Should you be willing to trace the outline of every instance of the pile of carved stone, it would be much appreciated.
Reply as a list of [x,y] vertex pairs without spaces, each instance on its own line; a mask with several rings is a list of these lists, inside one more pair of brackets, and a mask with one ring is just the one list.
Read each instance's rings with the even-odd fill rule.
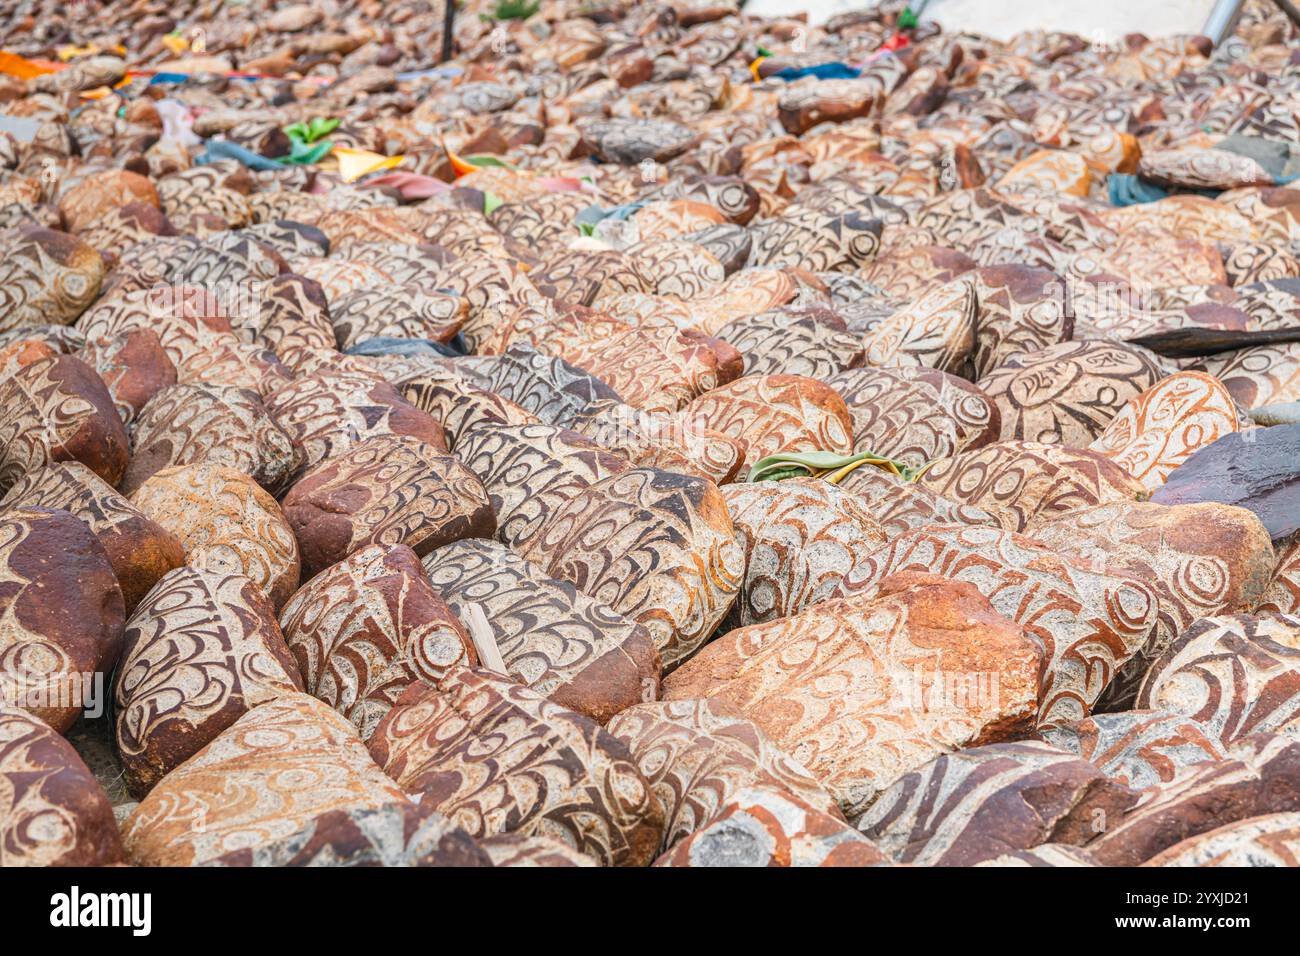
[[[0,701],[0,865],[1297,865],[1300,845],[1300,183],[1300,33],[1258,1],[1217,50],[1202,37],[1130,38],[1112,45],[1046,32],[1002,43],[900,22],[897,2],[827,22],[746,18],[731,0],[472,0],[456,13],[453,60],[441,64],[441,3],[0,2]],[[751,469],[775,455],[790,466],[752,482]]]

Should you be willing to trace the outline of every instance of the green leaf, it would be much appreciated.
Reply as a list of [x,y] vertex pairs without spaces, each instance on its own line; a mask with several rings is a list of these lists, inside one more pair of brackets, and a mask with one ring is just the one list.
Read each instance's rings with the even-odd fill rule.
[[497,208],[503,204],[503,201],[490,191],[484,191],[484,204],[483,215],[488,216]]
[[541,5],[540,0],[500,0],[490,15],[492,19],[500,21],[515,19],[527,19],[537,13]]
[[514,170],[516,167],[506,161],[494,156],[488,155],[463,156],[464,161],[470,164],[481,168],[498,167]]

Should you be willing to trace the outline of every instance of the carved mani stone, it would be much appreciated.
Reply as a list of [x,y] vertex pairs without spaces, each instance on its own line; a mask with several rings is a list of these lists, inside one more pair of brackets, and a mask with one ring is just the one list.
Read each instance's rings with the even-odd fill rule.
[[782,753],[760,728],[720,701],[706,699],[646,703],[626,709],[610,722],[608,730],[626,744],[665,810],[666,822],[662,851],[668,850],[713,819],[737,793],[751,786],[791,793],[830,817],[843,819],[833,798],[799,765]]
[[129,502],[88,468],[78,462],[53,463],[23,476],[0,501],[0,508],[41,508],[64,509],[86,523],[104,547],[122,590],[126,613],[130,613],[148,590],[167,572],[185,563],[185,552],[180,541],[169,531]]
[[1010,531],[1030,531],[1037,522],[1093,505],[1135,500],[1145,492],[1144,486],[1115,463],[1095,452],[1027,441],[1003,441],[940,460],[918,478],[919,485],[957,502],[981,508],[995,517]]
[[1137,697],[1137,706],[1159,708],[1189,716],[1226,744],[1259,733],[1296,734],[1300,729],[1300,617],[1267,614],[1258,616],[1240,614],[1203,618],[1174,640],[1147,673]]
[[301,548],[304,575],[313,575],[369,544],[405,544],[422,556],[441,544],[467,537],[490,537],[495,529],[495,517],[490,500],[480,480],[457,459],[426,443],[410,437],[380,436],[366,440],[307,471],[285,495],[281,504]]
[[102,788],[70,743],[39,719],[0,697],[0,835],[0,866],[101,866],[123,862],[124,854],[113,811]]
[[1171,780],[1184,768],[1197,763],[1227,758],[1226,747],[1215,738],[1209,729],[1184,715],[1155,710],[1133,710],[1116,713],[1095,714],[1086,719],[1046,730],[1042,735],[1045,741],[1089,761],[1108,776],[1137,790]]
[[10,508],[0,514],[0,587],[4,596],[5,613],[0,628],[0,694],[63,733],[76,721],[94,688],[92,682],[111,671],[121,651],[124,608],[122,592],[106,550],[85,522],[62,510]]
[[853,867],[888,865],[890,860],[868,841],[837,817],[826,814],[792,794],[760,787],[740,790],[729,798],[715,817],[676,845],[654,864],[660,867]]
[[467,633],[450,608],[427,583],[415,553],[405,546],[372,545],[356,552],[308,581],[286,604],[279,620],[288,646],[298,664],[307,691],[335,708],[356,726],[362,739],[368,741],[376,726],[408,685],[420,680],[435,682],[452,666],[478,663]]
[[568,583],[548,576],[536,565],[495,541],[468,539],[444,545],[425,556],[422,563],[430,583],[464,623],[472,621],[473,605],[480,607],[509,674],[556,703],[603,723],[629,706],[659,697],[660,657],[648,630]]
[[241,575],[183,567],[165,575],[148,594],[127,623],[123,653],[114,680],[118,748],[131,792],[138,798],[251,709],[267,701],[302,690],[302,681],[274,617],[274,610],[256,585]]
[[1026,850],[1047,842],[1082,844],[1117,819],[1137,800],[1137,794],[1107,777],[1089,762],[1042,742],[1027,741],[974,747],[943,756],[904,777],[889,788],[857,822],[858,830],[897,862],[924,865],[968,866],[996,857],[1010,850]]
[[219,464],[199,463],[162,469],[142,484],[131,496],[131,503],[178,538],[184,549],[185,563],[205,570],[240,573],[254,582],[278,610],[298,586],[300,573],[299,545],[276,500],[244,472]]
[[663,810],[623,744],[590,720],[551,703],[532,690],[472,668],[454,668],[435,686],[419,683],[411,685],[376,730],[369,744],[375,759],[405,791],[418,795],[475,837],[510,831],[555,837],[606,865],[644,866],[651,861],[662,839]]
[[226,465],[246,473],[273,494],[286,486],[300,465],[300,450],[270,417],[257,392],[244,388],[201,385],[175,385],[158,392],[143,409],[132,430],[132,459],[119,488],[129,496],[158,471],[171,466],[201,463]]
[[426,806],[392,803],[371,809],[327,811],[312,819],[300,830],[289,836],[252,848],[234,849],[201,865],[224,867],[266,866],[285,867],[327,866],[332,867],[484,867],[493,865],[491,857],[472,837]]
[[840,590],[843,595],[874,595],[898,572],[925,572],[968,582],[978,587],[998,611],[1021,624],[1046,652],[1038,723],[1041,727],[1086,717],[1119,668],[1147,643],[1158,619],[1158,600],[1153,588],[1139,580],[1066,559],[1030,538],[992,527],[934,526],[897,537],[850,572]]
[[1031,726],[1038,701],[1038,677],[1043,660],[1041,646],[1019,626],[998,614],[973,585],[913,574],[886,580],[877,597],[824,602],[798,615],[735,630],[717,639],[665,680],[666,700],[710,697],[730,705],[758,726],[832,794],[848,817],[859,815],[897,779],[946,751],[1018,735]]
[[69,355],[56,355],[22,367],[0,382],[0,489],[6,489],[26,472],[58,461],[79,461],[109,484],[116,486],[127,468],[129,447],[126,431],[103,381],[88,365]]
[[1120,671],[1099,701],[1109,709],[1130,705],[1146,672],[1174,639],[1201,617],[1249,609],[1264,595],[1274,560],[1267,529],[1253,513],[1243,508],[1215,503],[1162,505],[1146,502],[1118,502],[1072,512],[1035,526],[1031,536],[1063,556],[1097,565],[1145,582],[1155,590],[1159,600],[1159,622],[1149,641]]
[[290,693],[253,708],[190,759],[169,774],[138,805],[122,825],[123,840],[131,860],[138,865],[179,866],[206,863],[234,850],[256,850],[295,834],[326,812],[337,811],[352,813],[410,802],[405,793],[376,766],[350,724],[325,704],[304,693]]
[[570,582],[590,596],[648,628],[667,668],[674,667],[700,647],[727,613],[741,586],[745,558],[718,488],[709,480],[648,468],[632,468],[595,483],[560,506],[520,554],[554,577]]
[[721,489],[735,528],[737,540],[745,550],[745,580],[728,621],[733,626],[745,626],[798,613],[831,596],[852,568],[887,540],[884,530],[854,496],[825,481],[809,478],[727,485]]

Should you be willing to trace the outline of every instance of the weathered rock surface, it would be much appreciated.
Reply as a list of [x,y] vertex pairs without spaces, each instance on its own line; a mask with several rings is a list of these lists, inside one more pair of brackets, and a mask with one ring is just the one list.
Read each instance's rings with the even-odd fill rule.
[[[1041,645],[1017,625],[998,614],[972,585],[919,575],[901,575],[883,584],[877,597],[826,602],[798,615],[733,631],[713,642],[664,681],[665,700],[715,698],[756,724],[833,795],[847,816],[859,815],[902,776],[943,753],[966,746],[1013,737],[1029,730],[1038,707],[1038,675],[1044,659]],[[979,682],[998,686],[998,694],[980,692]]]
[[121,651],[124,608],[122,592],[106,550],[86,524],[66,511],[13,507],[0,514],[0,578],[5,596],[5,624],[0,630],[0,697],[5,697],[62,733],[72,725],[97,689],[94,683],[110,673]]
[[176,537],[184,549],[184,563],[199,569],[244,575],[260,588],[278,611],[300,583],[300,558],[297,540],[277,501],[243,471],[217,464],[201,463],[161,469],[143,483],[131,496],[131,504]]
[[422,680],[436,683],[452,666],[478,663],[470,639],[457,617],[426,581],[416,554],[405,546],[372,545],[355,552],[311,579],[284,606],[279,623],[307,690],[349,719],[366,741],[408,685]]
[[0,382],[0,488],[6,489],[25,473],[55,462],[79,461],[110,485],[117,485],[127,467],[129,448],[126,431],[103,381],[88,365],[69,355],[57,355],[22,367]]
[[877,848],[837,817],[826,814],[795,796],[781,791],[757,787],[739,791],[728,799],[715,817],[655,862],[658,867],[851,867],[889,865],[889,860]]
[[0,509],[62,509],[82,520],[97,537],[111,563],[121,589],[126,613],[130,613],[149,589],[167,572],[185,563],[186,555],[181,541],[162,525],[153,520],[112,488],[90,469],[78,462],[53,463],[27,473],[13,485],[0,501]]
[[466,537],[488,537],[495,531],[495,518],[490,501],[481,481],[456,458],[431,445],[410,437],[380,436],[365,441],[307,471],[282,498],[283,509],[300,545],[304,575],[312,576],[369,544],[405,544],[421,555],[444,543]]
[[423,568],[433,588],[468,626],[476,604],[481,610],[509,674],[556,703],[605,724],[612,716],[639,702],[658,699],[661,664],[650,631],[565,581],[550,577],[536,566],[497,542],[469,538],[437,548],[422,559]]
[[369,744],[375,759],[404,790],[421,798],[475,837],[510,831],[556,838],[605,865],[644,866],[651,861],[661,841],[665,814],[625,746],[589,719],[561,708],[533,691],[480,670],[461,667],[451,671],[435,686],[418,682],[407,689],[376,730]]
[[1297,733],[1300,729],[1300,617],[1238,614],[1203,618],[1182,633],[1150,668],[1138,692],[1137,705],[1177,712],[1197,721],[1227,746],[1246,736],[1263,733]]
[[727,613],[739,591],[744,573],[744,551],[736,540],[733,525],[718,488],[706,479],[637,467],[596,482],[557,509],[520,554],[554,577],[570,582],[590,596],[648,628],[666,669],[679,665],[704,642]]
[[166,574],[145,597],[126,624],[123,653],[114,677],[117,743],[129,787],[137,798],[143,795],[249,711],[266,702],[302,690],[303,683],[275,619],[274,609],[254,583],[241,575],[184,567]]
[[1059,555],[1030,538],[992,527],[936,526],[901,535],[849,572],[838,595],[871,597],[886,588],[891,577],[901,572],[929,573],[974,584],[998,612],[1022,625],[1045,652],[1038,723],[1041,728],[1086,717],[1122,666],[1149,642],[1159,616],[1157,592],[1140,580]]
[[741,591],[726,622],[735,628],[797,614],[832,595],[849,571],[888,539],[870,512],[852,495],[827,482],[813,478],[725,485],[721,490],[735,529],[736,539],[745,551],[745,575]]
[[823,814],[843,819],[835,800],[801,767],[779,749],[757,725],[743,718],[719,700],[705,699],[645,703],[626,709],[611,721],[607,730],[626,744],[665,811],[664,852],[709,823],[740,791],[753,787],[794,795]]
[[895,862],[921,865],[968,866],[1047,843],[1081,845],[1119,818],[1137,799],[1137,793],[1108,778],[1091,763],[1048,744],[1028,741],[974,747],[940,757],[896,782],[855,822],[860,831]]
[[112,809],[102,788],[71,745],[43,721],[0,697],[0,786],[6,794],[0,814],[0,866],[103,866],[122,862],[125,857]]

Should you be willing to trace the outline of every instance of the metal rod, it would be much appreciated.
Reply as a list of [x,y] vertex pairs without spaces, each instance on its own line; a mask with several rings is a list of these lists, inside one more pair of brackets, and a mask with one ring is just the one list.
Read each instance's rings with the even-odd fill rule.
[[445,0],[441,55],[440,62],[444,63],[452,59],[453,49],[453,30],[456,4],[456,0]]
[[1208,37],[1216,47],[1233,31],[1240,16],[1244,0],[1218,0],[1210,14],[1201,33]]

